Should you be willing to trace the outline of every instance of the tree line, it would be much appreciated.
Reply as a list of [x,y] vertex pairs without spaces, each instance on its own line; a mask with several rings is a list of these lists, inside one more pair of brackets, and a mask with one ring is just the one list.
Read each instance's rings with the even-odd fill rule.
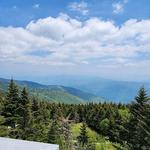
[[[120,104],[112,103],[96,103],[80,104],[76,105],[72,104],[54,103],[47,101],[42,101],[35,97],[30,96],[26,88],[20,89],[19,88],[12,79],[10,82],[7,93],[0,93],[0,136],[26,140],[30,140],[55,144],[59,144],[61,150],[95,150],[95,143],[90,141],[87,132],[87,126],[99,134],[103,136],[108,140],[112,142],[121,144],[115,149],[140,150],[150,150],[150,99],[146,91],[143,86],[139,91],[133,102],[127,105],[119,103]],[[79,136],[77,137],[75,141],[72,138],[72,133],[70,127],[71,123],[82,123]]]

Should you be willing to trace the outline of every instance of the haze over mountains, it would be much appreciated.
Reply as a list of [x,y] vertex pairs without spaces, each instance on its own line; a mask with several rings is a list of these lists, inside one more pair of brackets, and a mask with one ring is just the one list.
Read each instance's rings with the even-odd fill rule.
[[[75,104],[91,102],[100,102],[104,101],[104,99],[100,97],[90,93],[82,91],[78,89],[70,87],[63,86],[57,85],[43,85],[35,82],[29,81],[21,81],[17,80],[15,81],[20,88],[25,87],[27,87],[30,92],[31,97],[32,96],[35,96],[39,98],[41,100],[45,100],[53,102],[59,102],[69,104]],[[11,80],[0,78],[0,91],[6,92],[8,87],[9,81]]]
[[132,81],[119,81],[108,79],[101,78],[97,77],[85,76],[74,76],[58,75],[56,76],[49,76],[44,78],[39,79],[42,83],[49,84],[61,85],[68,86],[72,87],[77,88],[83,91],[92,93],[93,94],[104,98],[108,101],[119,102],[127,103],[132,101],[137,94],[138,91],[141,86],[144,86],[150,95],[150,82],[138,81],[140,82]]
[[[41,99],[49,100],[50,101],[54,102],[75,103],[97,102],[103,101],[107,101],[118,102],[127,103],[132,101],[136,95],[138,91],[141,86],[144,86],[148,92],[149,94],[150,92],[150,83],[139,82],[123,81],[117,81],[106,79],[96,77],[72,76],[49,76],[40,81],[44,84],[35,83],[37,82],[27,81],[16,81],[19,86],[24,87],[22,86],[27,86],[32,94],[33,95],[37,96]],[[8,86],[9,80],[7,79],[0,78],[0,89],[6,91]]]

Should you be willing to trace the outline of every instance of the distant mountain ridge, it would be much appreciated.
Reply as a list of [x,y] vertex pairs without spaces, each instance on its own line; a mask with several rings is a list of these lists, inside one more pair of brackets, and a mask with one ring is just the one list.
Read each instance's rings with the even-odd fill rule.
[[[81,90],[75,88],[63,86],[57,85],[43,85],[35,82],[29,81],[23,81],[15,80],[16,84],[20,87],[27,87],[30,92],[31,95],[35,95],[36,96],[40,99],[43,100],[47,100],[53,102],[58,102],[71,104],[75,104],[91,102],[99,102],[104,101],[104,99],[100,97],[90,93],[81,91]],[[8,85],[10,81],[11,80],[7,79],[0,78],[0,90],[3,91],[7,91]]]
[[[33,95],[38,95],[43,99],[47,99],[51,101],[55,101],[69,103],[73,102],[74,103],[82,103],[89,102],[94,101],[92,102],[107,101],[118,102],[127,103],[131,102],[135,97],[136,96],[138,91],[141,86],[144,86],[150,96],[150,83],[148,82],[142,82],[122,81],[118,81],[107,79],[100,78],[96,77],[80,76],[49,76],[42,81],[40,81],[48,85],[45,85],[30,81],[17,81],[17,82],[20,86],[24,86],[28,85],[32,91]],[[2,90],[7,89],[8,81],[10,80],[5,79],[0,79],[0,88]],[[1,80],[3,81],[2,83]]]
[[146,82],[124,81],[119,81],[108,79],[97,77],[85,76],[81,75],[75,76],[77,75],[67,75],[69,76],[63,75],[56,75],[54,76],[49,76],[41,78],[41,82],[51,84],[59,84],[61,85],[73,87],[81,90],[82,91],[89,92],[95,95],[103,97],[108,101],[118,102],[127,103],[131,102],[135,97],[136,96],[138,91],[140,88],[140,87],[144,86],[150,96],[150,82]]

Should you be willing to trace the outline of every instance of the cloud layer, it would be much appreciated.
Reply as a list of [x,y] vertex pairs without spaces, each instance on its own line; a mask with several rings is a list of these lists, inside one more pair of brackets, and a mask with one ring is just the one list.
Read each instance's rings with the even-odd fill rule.
[[116,14],[118,14],[124,11],[124,8],[125,6],[128,2],[128,0],[124,0],[122,1],[116,2],[112,4],[113,9],[113,13]]
[[130,19],[120,26],[115,25],[114,21],[109,21],[101,20],[97,18],[91,18],[85,21],[80,21],[70,17],[65,14],[60,14],[57,18],[50,17],[30,22],[26,27],[0,27],[0,62],[6,63],[9,62],[18,63],[35,64],[40,65],[42,64],[52,66],[76,66],[83,65],[93,67],[108,67],[115,68],[118,66],[136,67],[141,66],[148,68],[150,61],[150,20],[142,20]]
[[78,12],[82,14],[83,15],[88,15],[89,11],[88,8],[88,4],[86,2],[82,1],[80,2],[73,2],[68,5],[69,10],[72,11]]

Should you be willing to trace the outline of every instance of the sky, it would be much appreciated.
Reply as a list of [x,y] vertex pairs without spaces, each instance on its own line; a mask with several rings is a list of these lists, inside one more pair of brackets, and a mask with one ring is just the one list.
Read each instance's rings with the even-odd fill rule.
[[35,79],[40,80],[42,77],[52,75],[84,75],[101,77],[120,80],[150,81],[150,4],[150,0],[23,0],[0,0],[0,77],[10,78],[12,76],[18,79]]

